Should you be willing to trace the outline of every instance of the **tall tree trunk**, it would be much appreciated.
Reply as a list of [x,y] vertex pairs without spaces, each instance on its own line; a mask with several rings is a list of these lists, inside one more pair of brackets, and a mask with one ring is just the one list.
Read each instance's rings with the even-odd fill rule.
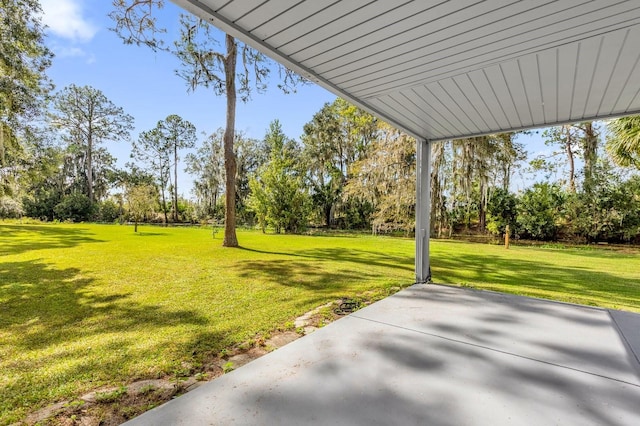
[[165,189],[164,185],[168,182],[169,177],[168,176],[166,180],[163,171],[163,167],[162,158],[160,158],[160,178],[161,184],[160,191],[162,199],[162,208],[164,216],[164,223],[165,227],[168,226],[168,221],[167,210]]
[[325,205],[324,211],[325,209],[325,220],[327,228],[330,228],[331,224],[331,217],[332,205],[331,204]]
[[572,148],[570,144],[566,144],[566,151],[569,163],[569,188],[570,192],[575,192],[575,171],[574,158]]
[[512,168],[511,164],[506,163],[503,167],[503,175],[504,173],[503,182],[503,189],[508,192],[510,187],[511,169]]
[[5,145],[4,140],[5,126],[4,122],[0,121],[0,166],[3,166],[5,162]]
[[89,132],[87,143],[87,172],[86,170],[87,177],[88,193],[88,197],[92,203],[94,202],[93,185],[92,162],[92,136]]
[[164,189],[165,188],[161,188],[162,202],[163,211],[164,217],[164,225],[167,226],[168,222],[168,217],[167,213],[166,200]]
[[431,226],[433,232],[434,230],[438,238],[440,238],[443,226],[441,213],[443,200],[440,175],[441,170],[444,159],[444,142],[431,144],[432,170],[430,178],[431,180],[431,210],[430,214],[431,218]]
[[178,222],[178,192],[177,185],[178,177],[177,179],[178,164],[177,141],[176,139],[174,142],[174,180],[173,203],[173,219],[174,223]]
[[485,182],[484,178],[480,177],[480,185],[479,189],[480,197],[478,209],[479,223],[479,230],[484,233],[486,230],[486,213],[488,201],[488,182]]
[[236,234],[236,205],[235,207],[237,165],[234,150],[235,119],[236,103],[236,93],[235,82],[237,51],[237,45],[235,39],[231,36],[227,34],[225,38],[227,53],[224,64],[225,71],[226,95],[227,106],[226,115],[226,126],[223,138],[224,146],[225,167],[226,177],[225,181],[226,185],[225,198],[225,233],[223,242],[223,246],[228,247],[238,247],[238,242]]
[[572,142],[573,144],[572,136],[570,130],[570,126],[566,125],[562,127],[566,133],[565,152],[566,150],[567,157],[569,164],[569,188],[570,192],[575,192],[575,173],[574,154],[572,148]]
[[582,125],[582,129],[584,133],[583,146],[584,170],[584,179],[583,188],[585,192],[591,194],[593,187],[593,177],[597,159],[598,139],[594,128],[593,127],[593,122],[587,122]]

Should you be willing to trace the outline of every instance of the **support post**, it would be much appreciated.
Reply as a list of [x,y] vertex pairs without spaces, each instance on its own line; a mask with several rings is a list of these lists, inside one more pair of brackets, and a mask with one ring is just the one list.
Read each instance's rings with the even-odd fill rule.
[[417,147],[416,190],[416,227],[415,231],[416,247],[415,263],[416,279],[416,283],[428,283],[431,279],[429,255],[430,223],[431,199],[430,189],[431,167],[431,148],[430,143],[426,140],[418,140]]

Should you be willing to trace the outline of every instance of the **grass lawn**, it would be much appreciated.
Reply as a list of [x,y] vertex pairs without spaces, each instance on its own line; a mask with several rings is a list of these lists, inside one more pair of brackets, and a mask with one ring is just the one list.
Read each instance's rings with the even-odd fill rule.
[[[137,235],[132,227],[112,225],[21,225],[0,223],[0,425],[20,420],[28,413],[55,401],[70,399],[104,385],[121,385],[136,379],[186,375],[198,369],[203,360],[223,350],[280,327],[290,327],[294,317],[339,297],[351,297],[371,290],[374,299],[413,282],[414,241],[410,239],[363,236],[307,236],[269,235],[239,230],[240,249],[222,249],[220,233],[214,240],[210,229],[142,227]],[[453,241],[431,242],[434,281],[640,312],[640,253],[582,248],[504,247]]]

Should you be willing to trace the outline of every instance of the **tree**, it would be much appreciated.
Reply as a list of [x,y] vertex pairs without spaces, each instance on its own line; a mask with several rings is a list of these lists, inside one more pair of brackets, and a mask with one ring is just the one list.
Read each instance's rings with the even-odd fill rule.
[[128,138],[133,126],[133,118],[114,104],[99,90],[89,86],[78,87],[72,84],[56,94],[54,101],[55,110],[50,115],[52,124],[63,131],[62,138],[68,145],[84,152],[85,169],[87,185],[85,193],[91,202],[95,202],[94,191],[94,165],[93,158],[96,148],[102,143],[108,141],[117,141]]
[[640,233],[640,176],[633,174],[626,180],[624,170],[615,167],[605,158],[599,161],[595,168],[590,192],[584,192],[569,200],[570,224],[574,236],[580,237],[588,242],[600,241],[623,242],[633,241]]
[[340,194],[343,187],[344,175],[336,163],[340,135],[340,124],[332,104],[326,103],[319,112],[315,114],[311,122],[305,124],[303,138],[305,159],[308,165],[309,173],[308,179],[312,190],[312,201],[316,210],[320,212],[326,226],[328,227],[332,225],[336,205],[340,200]]
[[487,229],[495,235],[501,235],[506,233],[507,225],[512,232],[515,228],[517,215],[517,200],[515,196],[503,188],[497,188],[493,193],[489,201],[487,211]]
[[171,148],[168,142],[161,133],[158,125],[154,129],[140,133],[137,141],[133,142],[131,157],[145,164],[149,172],[155,176],[157,186],[161,199],[161,205],[164,216],[164,223],[168,224],[168,212],[166,196],[166,191],[170,178],[170,162]]
[[345,195],[362,199],[370,203],[374,209],[372,225],[374,233],[387,231],[402,230],[408,233],[415,228],[415,200],[416,141],[411,137],[385,123],[379,123],[378,138],[372,144],[367,156],[352,165],[353,176],[346,185]]
[[436,231],[432,234],[440,238],[444,229],[448,227],[451,235],[452,229],[449,219],[450,219],[447,209],[447,194],[452,172],[451,165],[452,161],[448,152],[450,150],[451,142],[446,142],[434,142],[430,144],[431,148],[431,155],[432,169],[430,178],[431,180],[431,210],[430,214],[432,231]]
[[113,177],[112,177],[115,187],[119,187],[124,190],[127,186],[144,184],[155,185],[155,179],[154,175],[140,167],[136,164],[128,161],[125,165],[125,169],[116,169],[113,173]]
[[571,125],[565,125],[558,127],[553,127],[545,131],[542,136],[546,138],[545,144],[550,145],[557,145],[561,148],[561,152],[554,152],[551,156],[565,155],[567,163],[569,168],[567,185],[570,192],[575,193],[576,189],[575,176],[576,176],[575,165],[575,156],[579,149],[579,145],[580,139],[579,130]]
[[552,172],[558,165],[546,160],[551,157],[564,156],[568,167],[568,176],[567,185],[569,192],[576,193],[576,177],[578,174],[576,170],[576,156],[581,154],[583,162],[583,176],[582,189],[589,194],[593,184],[593,177],[598,158],[599,136],[597,126],[592,122],[583,122],[554,127],[545,131],[542,136],[546,138],[545,144],[558,146],[561,149],[547,157],[538,157],[531,162],[535,170],[546,170]]
[[584,172],[583,189],[585,193],[590,194],[594,185],[594,176],[598,157],[599,135],[593,122],[583,122],[574,126],[582,132],[581,143],[584,165]]
[[527,157],[527,153],[524,148],[523,144],[516,141],[519,133],[513,132],[509,132],[493,135],[497,148],[494,158],[495,167],[494,176],[494,186],[500,187],[500,182],[503,190],[509,191],[512,178],[515,171],[520,167],[522,163]]
[[253,138],[249,138],[241,132],[237,132],[235,137],[234,148],[237,163],[236,184],[236,209],[238,218],[246,224],[252,224],[254,220],[253,212],[248,207],[248,203],[251,193],[250,182],[251,178],[255,176],[261,166],[268,162],[271,148],[265,142]]
[[309,169],[308,178],[312,191],[312,200],[315,208],[327,227],[334,224],[337,211],[341,209],[348,215],[349,205],[350,200],[341,197],[343,187],[350,178],[351,166],[354,162],[362,158],[372,141],[376,139],[377,127],[377,120],[371,115],[340,98],[331,103],[325,104],[321,110],[315,114],[312,120],[304,126],[304,134],[302,138],[304,145],[304,155]]
[[64,165],[65,161],[65,151],[62,147],[42,141],[37,141],[26,149],[29,149],[28,161],[20,177],[20,186],[23,193],[22,202],[26,215],[30,217],[49,220],[54,220],[54,209],[62,200],[69,188]]
[[492,169],[492,160],[498,150],[498,148],[492,135],[488,135],[462,140],[454,141],[454,147],[458,148],[459,157],[462,166],[458,170],[462,172],[457,176],[460,180],[464,192],[466,205],[466,224],[468,228],[471,220],[471,210],[475,208],[478,216],[478,226],[480,231],[484,231],[486,227],[486,216],[487,204],[490,197],[489,194]]
[[156,179],[154,175],[135,164],[131,162],[125,163],[125,169],[118,169],[114,170],[112,178],[113,184],[112,188],[118,190],[119,192],[114,193],[112,198],[118,204],[118,216],[121,223],[124,219],[124,207],[127,188],[130,188],[134,186],[146,185],[155,187],[156,183]]
[[452,209],[468,229],[471,225],[472,217],[477,214],[477,221],[479,230],[484,231],[486,227],[486,218],[488,203],[491,197],[491,192],[497,188],[507,189],[509,186],[513,172],[525,155],[522,145],[515,142],[515,133],[504,133],[502,134],[495,134],[453,141],[452,146],[453,151],[452,172]]
[[195,154],[189,153],[185,158],[186,166],[185,171],[195,176],[193,184],[193,192],[197,200],[201,215],[205,216],[213,216],[218,202],[218,196],[223,193],[224,171],[222,148],[222,141],[223,129],[219,129],[218,131],[211,134],[198,149]]
[[180,116],[174,114],[169,116],[164,120],[159,122],[157,128],[161,138],[163,139],[166,145],[173,155],[174,175],[174,179],[172,195],[173,198],[172,203],[173,221],[178,222],[178,164],[179,160],[178,151],[182,149],[193,148],[197,139],[195,126],[191,123],[181,118]]
[[102,222],[112,223],[120,217],[122,213],[121,208],[120,202],[121,198],[121,194],[117,194],[113,199],[108,199],[98,204],[98,220]]
[[556,238],[559,230],[558,221],[558,216],[565,201],[565,197],[559,186],[546,183],[535,183],[533,187],[526,190],[520,197],[518,205],[518,215],[517,220],[519,233],[525,237],[540,240],[552,240]]
[[610,121],[607,127],[610,133],[606,146],[606,150],[614,162],[619,165],[625,167],[634,167],[640,170],[640,115],[625,117]]
[[277,233],[283,232],[299,232],[306,224],[307,208],[308,202],[301,173],[299,169],[299,149],[293,140],[288,139],[282,131],[280,123],[276,120],[270,124],[270,130],[265,137],[265,144],[270,152],[269,161],[258,171],[258,176],[250,180],[251,193],[250,204],[257,216],[260,225],[264,233],[267,225],[272,226]]
[[143,221],[145,219],[146,215],[153,212],[157,197],[157,193],[155,189],[152,185],[144,184],[129,186],[126,192],[126,197],[129,214],[134,219],[134,232],[137,232],[138,228],[138,223]]
[[[196,154],[188,154],[186,158],[187,164],[186,171],[196,175],[194,183],[194,194],[198,198],[200,206],[207,214],[212,215],[218,210],[219,195],[224,192],[225,173],[224,166],[223,141],[224,129],[220,128],[210,135]],[[256,173],[259,167],[267,162],[269,157],[268,147],[261,141],[251,138],[247,138],[241,131],[235,134],[234,149],[237,167],[236,176],[235,203],[238,218],[246,223],[252,223],[253,212],[247,209],[247,202],[251,191],[249,187],[250,178]]]
[[[87,165],[87,156],[86,149],[76,144],[66,146],[63,150],[63,162],[61,171],[64,177],[65,183],[64,190],[65,194],[79,192],[87,194],[88,180]],[[92,174],[94,201],[102,199],[106,196],[112,181],[116,159],[103,147],[93,148],[92,160]]]
[[31,123],[41,114],[46,96],[52,86],[45,73],[46,69],[50,66],[53,55],[44,43],[44,28],[41,22],[41,8],[38,0],[0,0],[0,196],[8,183],[5,180],[10,174],[4,170],[12,167],[21,148],[19,133],[30,131]]
[[[199,87],[213,90],[216,95],[223,95],[226,99],[226,124],[223,138],[224,144],[225,172],[225,234],[222,246],[237,247],[235,194],[237,165],[234,150],[236,104],[238,95],[245,102],[249,99],[253,90],[261,92],[267,87],[265,83],[270,71],[270,63],[264,55],[226,34],[224,38],[225,50],[218,51],[218,42],[216,35],[220,33],[206,21],[183,13],[180,18],[180,36],[170,48],[160,36],[167,31],[158,27],[153,10],[164,6],[164,0],[112,0],[116,10],[109,15],[116,23],[114,30],[127,44],[145,45],[155,50],[163,50],[172,53],[180,60],[182,67],[176,73],[187,82],[191,91]],[[300,79],[288,70],[284,70],[284,82],[279,85],[285,92],[292,88]],[[238,57],[243,67],[237,69]]]

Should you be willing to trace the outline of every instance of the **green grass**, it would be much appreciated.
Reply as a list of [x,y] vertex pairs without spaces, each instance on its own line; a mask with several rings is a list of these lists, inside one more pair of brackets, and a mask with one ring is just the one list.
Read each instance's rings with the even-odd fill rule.
[[[238,231],[242,249],[221,248],[221,234],[214,240],[210,229],[143,227],[135,235],[132,227],[112,225],[25,225],[0,223],[0,425],[23,419],[26,414],[55,401],[74,398],[102,386],[118,386],[136,379],[186,375],[195,371],[206,358],[288,323],[299,315],[338,297],[354,297],[368,290],[380,297],[413,281],[413,240],[356,235],[308,236],[264,235],[258,232]],[[433,241],[431,249],[434,281],[640,312],[640,256],[637,252],[513,246],[509,251],[499,246],[451,241]]]
[[640,250],[627,248],[622,250],[603,249],[588,246],[560,248],[554,245],[546,247],[526,246],[511,246],[507,251],[503,246],[451,241],[434,241],[431,253],[435,281],[509,293],[556,300],[566,302],[640,312]]
[[221,236],[212,239],[211,229],[144,227],[135,235],[132,227],[112,225],[11,225],[0,224],[0,424],[17,421],[28,412],[54,401],[76,397],[87,391],[105,385],[117,385],[136,379],[189,374],[207,357],[292,321],[296,316],[339,297],[349,297],[371,289],[386,296],[390,287],[412,283],[412,240],[365,237],[321,237],[266,235],[256,232],[238,232],[242,249],[221,248]]

